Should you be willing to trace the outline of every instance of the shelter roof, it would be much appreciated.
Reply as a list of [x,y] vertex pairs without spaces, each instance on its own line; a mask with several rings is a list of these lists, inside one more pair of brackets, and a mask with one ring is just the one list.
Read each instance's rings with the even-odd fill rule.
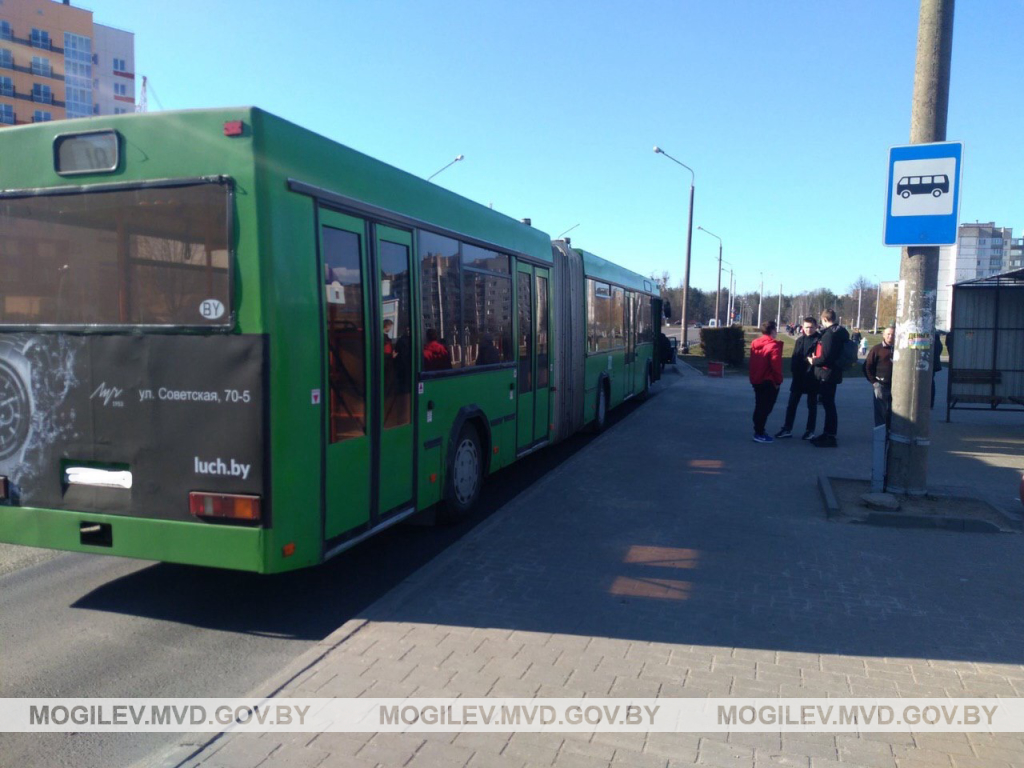
[[1010,271],[979,278],[959,282],[954,284],[954,287],[969,286],[991,286],[1024,285],[1024,269],[1018,269]]

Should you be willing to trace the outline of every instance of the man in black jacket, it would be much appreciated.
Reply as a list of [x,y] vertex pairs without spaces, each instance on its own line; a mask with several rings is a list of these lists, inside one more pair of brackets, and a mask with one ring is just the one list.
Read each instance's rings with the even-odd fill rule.
[[837,385],[842,382],[843,372],[839,362],[846,344],[850,339],[849,334],[845,328],[836,324],[836,314],[834,310],[826,309],[820,315],[822,330],[814,354],[806,359],[813,368],[815,377],[819,386],[819,399],[825,412],[825,422],[823,433],[809,441],[817,447],[837,447],[838,418],[835,401]]
[[817,322],[811,315],[803,319],[801,336],[797,338],[791,358],[791,387],[786,412],[784,426],[775,435],[775,439],[792,438],[792,431],[800,398],[806,394],[808,411],[806,426],[802,439],[807,440],[813,436],[816,424],[818,386],[813,369],[806,360],[814,353],[818,339]]
[[872,383],[874,394],[874,423],[876,427],[884,424],[888,427],[892,396],[893,346],[895,331],[894,326],[889,326],[883,331],[882,342],[871,348],[865,360],[864,371],[866,378]]

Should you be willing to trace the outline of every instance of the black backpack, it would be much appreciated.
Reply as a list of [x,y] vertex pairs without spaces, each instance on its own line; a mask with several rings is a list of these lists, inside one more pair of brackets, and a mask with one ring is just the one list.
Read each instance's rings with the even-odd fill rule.
[[846,370],[858,361],[858,345],[856,341],[848,338],[843,347],[843,349],[837,361],[837,367],[841,370]]

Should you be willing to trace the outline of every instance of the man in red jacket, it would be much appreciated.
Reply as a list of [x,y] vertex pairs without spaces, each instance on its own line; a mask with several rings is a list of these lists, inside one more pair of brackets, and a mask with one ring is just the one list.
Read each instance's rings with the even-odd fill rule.
[[762,335],[751,343],[749,377],[755,393],[755,407],[753,416],[754,432],[754,441],[761,443],[773,443],[774,439],[766,433],[765,428],[768,417],[774,406],[783,380],[782,365],[782,353],[783,343],[776,339],[777,327],[775,320],[768,320],[760,326]]

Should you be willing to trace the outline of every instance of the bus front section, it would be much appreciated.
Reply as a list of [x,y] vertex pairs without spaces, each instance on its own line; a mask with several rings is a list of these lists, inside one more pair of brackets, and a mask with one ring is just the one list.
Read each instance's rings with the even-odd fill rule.
[[0,194],[0,540],[17,544],[258,571],[262,569],[263,538],[270,512],[266,490],[265,337],[237,328],[232,244],[233,184],[220,176],[11,190]]

